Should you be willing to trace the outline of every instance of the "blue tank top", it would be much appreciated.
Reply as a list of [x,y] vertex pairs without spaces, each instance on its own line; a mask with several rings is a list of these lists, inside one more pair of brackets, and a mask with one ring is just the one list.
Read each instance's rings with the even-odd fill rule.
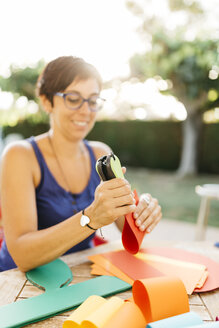
[[[95,190],[100,182],[100,179],[95,169],[96,159],[92,149],[86,140],[83,141],[89,152],[91,165],[91,173],[89,181],[86,187],[81,193],[73,194],[67,191],[59,185],[49,169],[39,148],[33,137],[27,139],[31,144],[33,148],[41,170],[41,179],[39,184],[36,189],[36,198],[38,221],[38,229],[40,230],[48,228],[61,222],[75,214],[90,205],[94,199]],[[11,269],[16,267],[16,266],[8,251],[5,239],[2,243],[2,247],[0,251],[0,271]],[[67,254],[92,247],[92,241],[94,233],[87,238],[67,251],[65,254]]]

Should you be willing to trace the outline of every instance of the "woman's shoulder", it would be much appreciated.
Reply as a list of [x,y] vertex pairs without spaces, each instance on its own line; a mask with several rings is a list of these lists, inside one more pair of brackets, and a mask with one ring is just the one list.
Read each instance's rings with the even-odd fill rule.
[[17,161],[24,161],[22,162],[28,161],[30,160],[33,153],[33,150],[31,144],[26,140],[20,140],[12,142],[5,147],[2,154],[1,159],[2,162],[7,162],[9,161],[15,164],[16,166]]
[[112,151],[110,147],[106,144],[102,142],[96,141],[88,141],[89,146],[91,147],[94,153],[96,158],[98,158],[105,155],[110,153]]

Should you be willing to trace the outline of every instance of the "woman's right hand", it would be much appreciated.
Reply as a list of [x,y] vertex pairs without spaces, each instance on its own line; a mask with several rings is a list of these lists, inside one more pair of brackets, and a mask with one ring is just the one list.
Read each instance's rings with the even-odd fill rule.
[[134,196],[131,190],[131,187],[127,180],[119,178],[115,178],[110,180],[102,182],[100,184],[96,189],[95,194],[95,198],[91,205],[86,209],[86,214],[91,220],[90,224],[93,228],[97,229],[109,224],[115,221],[119,217],[123,216],[129,213],[134,211],[136,208]]

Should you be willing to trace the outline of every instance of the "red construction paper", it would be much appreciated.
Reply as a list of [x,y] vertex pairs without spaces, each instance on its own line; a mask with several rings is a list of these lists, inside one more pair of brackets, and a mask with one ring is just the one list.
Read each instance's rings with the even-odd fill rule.
[[136,257],[123,250],[121,251],[112,252],[101,254],[101,255],[108,260],[116,267],[123,272],[133,280],[149,278],[156,277],[164,276],[164,274],[152,266],[149,265],[145,262],[136,258]]
[[143,249],[140,251],[146,253],[159,255],[175,259],[201,264],[205,265],[209,274],[207,279],[204,285],[200,288],[197,288],[193,291],[200,292],[204,292],[213,290],[219,288],[219,263],[214,261],[211,259],[203,255],[196,253],[176,248],[172,247],[173,248],[163,247],[148,247],[150,248]]
[[106,258],[104,257],[100,254],[95,254],[97,255],[92,255],[88,257],[90,261],[91,261],[103,268],[110,273],[115,276],[128,283],[132,285],[133,284],[133,280],[129,277],[110,261]]
[[147,323],[148,323],[166,318],[184,313],[189,312],[189,303],[187,293],[184,285],[180,279],[172,277],[159,277],[147,279],[139,280],[134,282],[132,290],[133,296],[135,302],[141,310],[145,318]]
[[[129,252],[133,254],[136,254],[139,250],[146,231],[143,232],[138,229],[140,228],[135,225],[135,220],[133,216],[133,213],[130,213],[125,216],[125,221],[122,233],[122,242],[125,249]],[[136,202],[136,206],[138,204],[139,200],[138,195],[136,190],[134,190],[135,191],[133,191]]]

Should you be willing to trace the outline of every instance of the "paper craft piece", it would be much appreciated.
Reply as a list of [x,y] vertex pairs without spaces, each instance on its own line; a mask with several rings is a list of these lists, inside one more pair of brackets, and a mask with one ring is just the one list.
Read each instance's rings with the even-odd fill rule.
[[186,288],[188,294],[191,295],[198,283],[200,284],[201,280],[202,280],[204,284],[203,274],[206,280],[207,275],[205,275],[206,267],[203,265],[176,260],[161,256],[150,254],[140,252],[134,256],[138,257],[137,258],[142,260],[160,271],[164,274],[168,276],[172,276],[172,275],[176,276],[182,280]]
[[106,322],[117,312],[124,302],[121,298],[117,297],[113,297],[106,301],[104,298],[94,295],[88,298],[78,309],[76,309],[64,323],[62,328],[100,328],[105,327]]
[[[143,239],[146,232],[144,231],[145,232],[140,231],[138,227],[135,224],[135,220],[133,216],[133,213],[130,213],[125,216],[125,221],[122,233],[122,242],[125,249],[129,252],[133,254],[136,254],[139,250]],[[139,200],[136,189],[133,191],[136,202],[136,206],[138,204]]]
[[127,290],[131,288],[131,285],[115,277],[103,276],[85,281],[84,282],[61,288],[51,289],[47,292],[38,296],[27,299],[3,306],[0,307],[0,328],[19,327],[19,326],[23,327],[24,325],[45,319],[59,313],[72,309],[80,304],[91,295],[107,296]]
[[[103,253],[102,256],[103,257],[109,261],[116,267],[121,271],[123,272],[129,277],[133,280],[134,280],[157,277],[164,276],[164,274],[152,266],[141,260],[137,258],[131,254],[123,250],[121,251],[111,252],[107,253]],[[104,264],[101,265],[104,267]],[[105,266],[106,270],[109,270],[106,268]],[[110,272],[112,272],[111,269]]]
[[93,263],[97,264],[103,268],[106,272],[110,272],[113,276],[115,276],[131,285],[133,284],[134,280],[132,279],[128,276],[115,265],[110,261],[111,260],[104,256],[103,256],[105,254],[100,255],[93,255],[88,257],[90,261],[95,262]]
[[133,296],[135,302],[141,310],[145,318],[148,323],[184,313],[189,312],[189,303],[188,298],[185,287],[181,280],[177,278],[171,277],[161,277],[157,278],[153,278],[140,280],[135,281],[132,288]]
[[132,302],[124,302],[124,303],[118,311],[111,318],[106,324],[103,328],[145,328],[146,324],[145,318],[136,304]]
[[57,259],[49,263],[38,267],[34,269],[27,272],[26,275],[27,279],[34,285],[43,290],[47,291],[51,289],[60,288],[67,285],[71,282],[73,278],[72,273],[70,269],[66,263],[59,259]]
[[[195,313],[193,312],[189,312],[187,313],[186,313],[168,318],[161,320],[153,322],[147,325],[146,328],[182,328],[186,327],[195,326],[203,323],[203,322],[199,316]],[[203,328],[206,326],[204,324],[204,326]]]
[[205,265],[207,269],[208,273],[208,277],[205,283],[200,289],[198,288],[195,289],[196,292],[204,292],[213,290],[219,288],[219,263],[214,261],[211,259],[203,255],[196,253],[176,248],[172,247],[173,248],[165,247],[149,247],[151,248],[141,249],[141,252],[144,252],[148,254],[152,254],[164,256],[171,258],[189,262],[191,262]]
[[63,324],[63,328],[77,328],[81,324],[85,317],[89,316],[91,313],[95,311],[102,305],[106,302],[106,301],[107,300],[102,297],[95,295],[93,295],[89,297],[69,316],[67,320],[65,320]]

